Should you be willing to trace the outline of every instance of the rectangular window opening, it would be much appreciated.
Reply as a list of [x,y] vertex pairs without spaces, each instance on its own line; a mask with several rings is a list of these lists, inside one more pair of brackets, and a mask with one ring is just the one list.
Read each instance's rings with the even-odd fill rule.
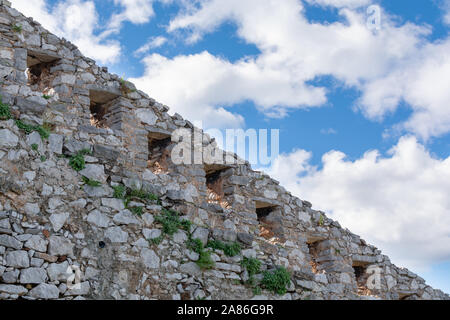
[[359,296],[360,295],[370,295],[371,293],[369,289],[367,287],[367,283],[369,275],[367,272],[367,265],[356,262],[354,262],[352,267],[353,267],[357,287]]
[[231,168],[219,165],[205,165],[205,173],[207,192],[207,203],[214,203],[218,204],[224,208],[229,208],[230,204],[226,201],[224,189],[225,189],[224,183],[226,179],[225,172]]
[[34,91],[38,91],[43,93],[43,95],[47,95],[51,96],[54,95],[54,91],[52,87],[53,80],[55,79],[56,75],[51,72],[51,68],[55,66],[60,59],[59,57],[39,52],[28,51],[27,60],[27,64],[26,75],[28,80],[27,85]]
[[309,263],[310,263],[311,269],[313,273],[318,274],[320,270],[319,265],[320,264],[316,261],[319,255],[319,250],[318,246],[319,242],[315,242],[311,243],[307,243],[311,259]]
[[120,112],[117,110],[113,110],[112,107],[113,101],[119,96],[106,90],[105,91],[97,90],[89,90],[90,106],[90,122],[92,126],[99,128],[112,128],[115,124],[120,123]]
[[260,224],[259,226],[260,232],[260,236],[268,240],[274,238],[278,238],[282,239],[284,235],[283,229],[281,225],[281,217],[277,215],[270,215],[278,211],[279,207],[269,203],[265,203],[261,201],[255,201],[255,203],[257,218]]

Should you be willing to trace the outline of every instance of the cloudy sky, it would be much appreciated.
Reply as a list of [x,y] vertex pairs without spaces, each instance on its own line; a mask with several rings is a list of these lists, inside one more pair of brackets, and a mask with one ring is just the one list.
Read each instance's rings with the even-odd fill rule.
[[[280,156],[269,167],[263,168],[299,197],[311,201],[315,208],[324,210],[334,219],[377,246],[397,264],[411,268],[436,287],[450,291],[450,0],[442,0],[199,0],[12,0],[13,6],[39,21],[51,31],[72,41],[88,56],[115,73],[136,83],[138,87],[190,120],[203,121],[204,127],[227,128],[280,128]],[[381,23],[377,29],[373,24],[373,5],[379,6]]]

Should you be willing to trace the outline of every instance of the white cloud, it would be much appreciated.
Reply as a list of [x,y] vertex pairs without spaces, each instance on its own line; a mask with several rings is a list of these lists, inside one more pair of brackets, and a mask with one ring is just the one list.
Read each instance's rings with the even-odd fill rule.
[[[413,111],[411,118],[395,127],[399,130],[412,132],[424,139],[445,134],[450,128],[448,105],[448,91],[436,84],[436,79],[447,79],[449,74],[447,70],[448,56],[445,51],[450,43],[450,38],[432,44],[425,39],[432,32],[429,26],[420,26],[410,23],[400,25],[386,12],[382,12],[382,28],[375,33],[367,27],[367,18],[365,10],[352,10],[357,7],[368,4],[366,0],[309,0],[310,3],[340,7],[339,13],[346,21],[327,24],[311,23],[306,19],[302,2],[297,0],[274,1],[270,0],[248,0],[244,2],[239,0],[199,0],[200,5],[190,5],[171,21],[168,28],[168,32],[187,32],[186,39],[190,42],[199,41],[204,34],[213,32],[222,24],[228,21],[236,23],[239,37],[256,46],[262,53],[250,62],[246,60],[227,64],[228,74],[244,72],[250,65],[261,74],[276,73],[278,77],[270,77],[261,82],[253,82],[253,78],[249,77],[250,84],[242,85],[245,78],[241,78],[241,95],[254,102],[269,116],[283,116],[291,108],[302,108],[322,105],[325,101],[325,89],[304,85],[309,81],[324,75],[331,75],[347,86],[360,90],[362,95],[357,105],[368,118],[377,120],[396,110],[403,101],[408,102]],[[211,107],[223,103],[221,99],[211,100],[209,91],[197,91],[198,100],[204,95]],[[276,99],[267,99],[263,105],[258,105],[271,87],[280,89]],[[189,64],[199,57],[194,55],[183,58],[177,57],[177,65],[182,69],[181,61]],[[184,78],[188,83],[192,75],[179,72],[179,82]],[[228,88],[224,82],[216,92],[220,97],[222,88]],[[159,69],[160,76],[165,73],[166,62]],[[312,91],[308,97],[294,99],[293,96],[309,95],[306,91]],[[221,74],[213,72],[208,79]],[[250,93],[246,91],[249,86],[254,87]],[[209,86],[204,86],[204,90],[211,90]],[[171,65],[170,72],[176,73]],[[167,82],[166,87],[173,86]]]
[[153,49],[158,48],[162,46],[166,43],[167,43],[168,39],[162,36],[157,36],[159,37],[154,37],[150,38],[148,42],[147,42],[135,51],[134,54],[138,56],[146,53]]
[[267,172],[277,179],[289,190],[303,199],[312,201],[314,207],[329,213],[331,217],[380,248],[392,258],[395,263],[418,270],[422,270],[434,263],[450,259],[450,199],[449,195],[450,185],[450,157],[446,159],[435,159],[414,137],[403,137],[385,158],[376,151],[369,151],[360,159],[353,161],[347,160],[345,154],[333,150],[322,157],[323,168],[319,169],[310,165],[311,154],[303,150],[298,150],[289,154],[281,155]]
[[443,42],[424,46],[421,51],[397,67],[385,76],[370,82],[364,85],[363,95],[360,100],[361,107],[369,118],[379,118],[387,112],[394,111],[402,101],[406,101],[414,111],[411,117],[405,122],[398,125],[398,129],[405,129],[425,139],[434,136],[439,136],[448,132],[450,128],[450,90],[447,89],[450,82],[450,46],[450,39]]
[[51,8],[45,0],[33,0],[32,6],[29,0],[12,0],[13,7],[20,11],[24,14],[32,17],[41,23],[47,29],[51,32],[59,36],[64,37],[76,44],[85,55],[95,59],[103,63],[114,63],[120,55],[121,49],[118,41],[108,40],[96,35],[95,32],[98,28],[98,15],[93,1],[69,0],[58,2],[56,6]]
[[118,32],[121,27],[123,22],[129,21],[135,24],[143,24],[149,22],[154,15],[153,4],[154,0],[113,0],[115,5],[123,6],[123,10],[119,13],[112,15],[109,26],[108,31],[109,33],[114,32]]
[[[303,84],[295,84],[286,79],[283,70],[269,69],[264,69],[253,59],[242,60],[234,64],[205,52],[187,56],[178,56],[172,59],[166,58],[158,54],[152,54],[144,59],[145,73],[141,78],[129,79],[142,89],[148,91],[158,100],[170,106],[172,110],[192,120],[204,120],[207,127],[237,127],[243,125],[243,118],[224,109],[224,107],[248,100],[252,100],[263,109],[268,107],[274,113],[273,106],[283,104],[284,108],[293,107],[300,105],[319,105],[325,101],[324,90],[311,88]],[[278,112],[284,112],[282,107]]]

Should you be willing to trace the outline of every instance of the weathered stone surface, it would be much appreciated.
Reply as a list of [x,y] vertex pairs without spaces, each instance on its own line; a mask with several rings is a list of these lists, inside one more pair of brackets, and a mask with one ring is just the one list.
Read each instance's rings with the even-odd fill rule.
[[23,245],[22,243],[13,237],[8,235],[0,234],[0,245],[3,246],[15,249],[21,249]]
[[11,251],[6,254],[6,265],[11,267],[20,268],[28,268],[30,263],[30,260],[27,252],[25,251]]
[[12,284],[18,282],[18,278],[20,273],[20,271],[16,269],[12,271],[4,272],[1,278],[1,279],[3,283]]
[[39,102],[26,99],[19,97],[18,97],[16,101],[16,104],[19,108],[21,112],[32,113],[34,113],[40,115],[45,111],[46,107],[46,102],[40,101]]
[[86,169],[81,170],[80,173],[83,177],[84,176],[89,179],[103,183],[107,182],[106,181],[106,176],[104,170],[104,166],[102,165],[91,164],[87,164],[85,168]]
[[49,219],[53,227],[53,229],[56,233],[57,232],[64,226],[68,219],[70,215],[66,212],[58,214],[52,214]]
[[157,229],[143,229],[143,234],[145,238],[151,240],[151,239],[155,239],[161,236],[162,233],[161,230]]
[[0,132],[0,147],[13,147],[17,146],[19,140],[17,136],[9,130],[7,129],[1,129]]
[[142,263],[144,264],[146,268],[151,269],[158,269],[160,265],[160,259],[153,250],[147,249],[148,248],[143,248],[140,255]]
[[85,295],[89,294],[90,289],[90,285],[89,282],[86,281],[81,283],[80,282],[79,286],[76,285],[71,288],[69,288],[65,294],[65,296],[72,296]]
[[33,297],[33,298],[46,300],[51,299],[58,299],[59,297],[59,290],[55,285],[51,284],[41,283],[43,284],[40,284],[34,288],[29,292],[29,296]]
[[48,241],[43,238],[42,236],[36,235],[32,235],[30,239],[27,241],[26,241],[24,246],[27,248],[37,251],[42,252],[46,252],[47,250]]
[[111,227],[107,229],[105,233],[105,237],[111,241],[113,243],[126,243],[128,239],[128,233],[124,231],[119,227]]
[[45,283],[48,279],[46,270],[42,268],[27,268],[29,269],[24,269],[21,271],[20,278],[20,283],[23,284],[34,284]]
[[183,273],[193,276],[199,276],[202,272],[199,266],[194,262],[191,262],[187,263],[180,265],[180,271]]
[[48,275],[51,281],[67,281],[67,280],[72,274],[70,271],[69,267],[69,263],[66,261],[62,263],[53,263],[49,265],[47,269]]
[[90,213],[89,214],[87,220],[90,223],[96,226],[101,228],[105,228],[109,226],[110,220],[106,215],[102,213],[98,210],[95,210]]
[[15,294],[21,296],[27,293],[28,291],[25,287],[18,285],[10,285],[0,284],[0,292],[2,292],[10,294]]
[[148,125],[152,125],[156,124],[157,118],[155,114],[149,109],[139,109],[135,111],[136,115],[140,121]]
[[124,200],[113,198],[102,198],[102,205],[105,206],[109,207],[117,211],[120,211],[125,209],[125,207],[123,201]]
[[49,239],[49,254],[55,256],[64,255],[73,256],[73,249],[74,245],[70,240],[60,236],[51,236]]
[[129,224],[139,225],[141,224],[139,220],[128,210],[122,210],[121,212],[117,214],[113,217],[113,221],[117,224],[122,225],[131,225]]
[[62,135],[54,134],[50,134],[49,139],[49,148],[51,152],[58,154],[62,154],[63,143],[64,139]]

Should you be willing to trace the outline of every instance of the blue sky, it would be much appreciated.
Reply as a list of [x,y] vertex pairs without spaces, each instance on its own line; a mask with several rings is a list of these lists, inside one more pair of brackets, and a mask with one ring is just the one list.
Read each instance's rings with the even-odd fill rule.
[[[283,1],[155,0],[35,0],[31,6],[28,0],[13,0],[13,6],[42,22],[45,28],[76,43],[85,54],[108,66],[110,71],[131,80],[150,95],[191,120],[202,120],[205,127],[275,128],[280,130],[280,156],[271,166],[264,169],[300,198],[310,200],[314,205],[391,256],[394,263],[412,268],[436,287],[450,292],[450,157],[450,94],[447,88],[450,81],[450,0],[387,1],[355,0],[287,0]],[[380,30],[369,30],[367,8],[372,5],[379,5],[381,21]]]

